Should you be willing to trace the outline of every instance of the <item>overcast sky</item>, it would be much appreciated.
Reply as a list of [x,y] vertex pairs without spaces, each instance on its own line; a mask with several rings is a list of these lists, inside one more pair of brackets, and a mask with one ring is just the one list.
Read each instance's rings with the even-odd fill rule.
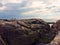
[[60,19],[60,0],[0,0],[0,18],[19,18],[17,19],[22,18],[36,18],[49,19],[56,19],[54,20],[59,19]]

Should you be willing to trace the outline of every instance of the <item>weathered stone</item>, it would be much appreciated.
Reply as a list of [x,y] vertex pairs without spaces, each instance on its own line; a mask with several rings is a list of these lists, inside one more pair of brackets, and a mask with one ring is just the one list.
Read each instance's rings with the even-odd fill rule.
[[56,34],[55,38],[51,41],[50,45],[60,45],[60,20],[56,21],[56,23],[52,25],[52,29],[55,30]]
[[40,19],[25,19],[23,20],[16,20],[10,21],[12,20],[7,21],[9,20],[5,20],[1,21],[0,19],[1,23],[0,21],[0,33],[6,44],[11,45],[35,45],[37,43],[48,43],[52,40],[54,36],[54,32],[49,28],[51,27],[47,24],[48,23]]

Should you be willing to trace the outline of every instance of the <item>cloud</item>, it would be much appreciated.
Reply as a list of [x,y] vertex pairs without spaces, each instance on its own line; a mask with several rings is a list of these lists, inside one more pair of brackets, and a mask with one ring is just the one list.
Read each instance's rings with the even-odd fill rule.
[[48,17],[44,19],[52,19],[56,20],[60,19],[60,16],[58,15],[53,15],[55,16],[50,15],[45,17]]
[[[0,14],[2,13],[3,16],[3,13],[7,15],[8,18],[9,16],[14,17],[14,16],[16,17],[17,16],[19,17],[19,16],[21,17],[24,18],[24,17],[26,18],[29,17],[30,19],[31,17],[35,17],[35,18],[45,18],[45,19],[48,18],[48,19],[55,19],[56,16],[56,19],[59,19],[59,18],[57,18],[57,17],[59,17],[60,14],[60,0],[4,0],[2,1],[2,0],[0,0],[0,1],[3,5],[0,4]],[[2,10],[3,10],[3,11]],[[2,11],[2,12],[1,11]],[[1,15],[0,15],[1,16]],[[9,16],[8,16],[9,15]]]
[[2,7],[4,5],[0,3],[0,7]]
[[44,2],[40,1],[42,2],[38,1],[32,1],[32,3],[31,1],[29,5],[27,5],[27,7],[32,8],[41,8],[39,7],[45,4],[41,4]]
[[23,1],[21,0],[1,0],[2,3],[21,3]]
[[5,10],[6,7],[4,6],[2,7],[0,7],[0,11]]
[[0,11],[5,10],[6,6],[4,6],[1,2],[0,4]]
[[26,15],[37,13],[36,12],[40,10],[32,10],[30,11],[22,13]]
[[[34,10],[39,10],[40,15],[42,12],[43,14],[42,15],[46,13],[46,14],[53,13],[51,12],[55,13],[56,10],[60,9],[60,4],[59,6],[60,1],[58,0],[44,0],[46,1],[42,0],[30,0],[26,6],[25,8],[27,8],[36,9],[29,12],[35,12],[35,13],[38,12]],[[26,14],[28,13],[27,11]],[[25,13],[25,12],[24,11],[24,13]],[[29,13],[29,14],[30,14],[31,13]]]
[[2,2],[0,3],[4,5],[3,6],[7,7],[6,10],[11,10],[21,8],[25,7],[26,3],[27,5],[27,0],[2,0],[4,1],[0,0]]

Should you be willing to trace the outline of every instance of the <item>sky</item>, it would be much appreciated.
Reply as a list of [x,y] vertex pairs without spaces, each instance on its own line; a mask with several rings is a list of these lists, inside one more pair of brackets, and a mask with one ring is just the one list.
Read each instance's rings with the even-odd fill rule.
[[17,19],[30,18],[34,18],[47,19],[52,19],[56,20],[60,19],[60,0],[0,0],[0,18],[5,18],[10,19],[14,18],[13,19],[15,18]]

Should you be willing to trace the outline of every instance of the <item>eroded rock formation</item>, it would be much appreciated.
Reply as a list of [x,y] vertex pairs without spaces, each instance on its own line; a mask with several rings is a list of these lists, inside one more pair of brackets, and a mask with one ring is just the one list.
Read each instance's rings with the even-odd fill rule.
[[44,44],[49,43],[51,43],[49,42],[53,40],[51,39],[53,39],[55,35],[55,31],[53,29],[52,31],[48,23],[40,19],[24,19],[22,20],[0,20],[0,34],[2,38],[3,39],[5,44],[8,45],[36,45],[38,43],[46,43]]

